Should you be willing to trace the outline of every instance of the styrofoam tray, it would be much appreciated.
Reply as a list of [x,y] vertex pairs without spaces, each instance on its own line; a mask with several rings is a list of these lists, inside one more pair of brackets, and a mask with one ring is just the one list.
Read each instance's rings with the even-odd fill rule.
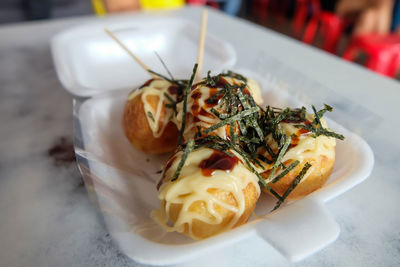
[[[133,148],[125,137],[121,125],[122,109],[128,93],[126,89],[98,96],[81,103],[76,102],[74,107],[76,119],[75,148],[80,169],[93,200],[97,203],[103,214],[111,235],[124,253],[136,261],[149,264],[172,264],[182,262],[198,256],[219,247],[226,246],[243,238],[258,235],[292,261],[298,261],[321,249],[336,239],[340,231],[337,224],[324,205],[326,201],[348,190],[368,177],[373,167],[374,161],[372,150],[364,140],[328,118],[329,127],[347,137],[344,141],[338,141],[336,149],[336,164],[330,180],[320,189],[303,199],[284,205],[276,211],[268,213],[276,201],[264,193],[258,202],[255,212],[258,216],[252,219],[245,225],[205,240],[195,241],[177,233],[165,233],[149,216],[152,209],[158,208],[156,184],[159,178],[157,173],[165,162],[166,156],[148,156]],[[250,77],[255,77],[262,87],[263,96],[266,102],[275,106],[288,106],[299,107],[301,104],[275,85],[247,71],[240,71]]]
[[[81,26],[61,32],[54,37],[51,42],[52,53],[57,74],[64,87],[73,94],[79,96],[90,96],[110,90],[132,88],[140,81],[147,80],[151,76],[137,64],[121,47],[104,32],[105,27],[109,29],[133,52],[151,69],[166,75],[161,63],[156,56],[154,50],[159,54],[176,78],[186,78],[190,75],[197,58],[198,41],[200,29],[198,25],[183,19],[169,18],[155,19],[157,18],[127,19],[121,20],[101,20],[95,23]],[[204,61],[203,70],[219,71],[234,66],[236,59],[236,55],[231,45],[210,34],[207,34],[204,52]]]

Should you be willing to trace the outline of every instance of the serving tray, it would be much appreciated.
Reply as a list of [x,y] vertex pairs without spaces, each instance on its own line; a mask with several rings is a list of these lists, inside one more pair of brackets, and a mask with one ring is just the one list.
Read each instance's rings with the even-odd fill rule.
[[[336,164],[330,179],[322,188],[298,201],[287,203],[274,212],[270,212],[275,202],[273,198],[263,194],[258,203],[253,218],[244,225],[210,238],[199,241],[192,240],[178,233],[167,233],[150,218],[150,212],[158,207],[156,184],[159,178],[157,171],[161,170],[167,156],[150,156],[142,153],[133,148],[125,137],[122,128],[122,112],[129,90],[124,89],[102,94],[81,102],[76,100],[74,104],[75,136],[75,150],[80,168],[92,200],[97,204],[103,215],[110,233],[114,240],[125,254],[139,262],[149,264],[173,264],[186,261],[212,251],[216,248],[227,246],[242,239],[257,235],[273,246],[291,261],[298,261],[325,247],[336,239],[340,230],[332,215],[327,210],[324,203],[348,190],[368,177],[373,167],[374,161],[372,150],[363,139],[332,120],[327,119],[330,128],[346,137],[344,141],[337,141],[336,152]],[[247,76],[255,78],[260,84],[265,102],[278,107],[302,107],[301,103],[277,84],[258,76],[250,70],[239,70]],[[145,81],[137,79],[132,84],[139,85]]]
[[[186,78],[190,76],[194,63],[197,59],[198,42],[200,30],[199,26],[190,21],[176,18],[129,18],[120,19],[116,18],[107,20],[100,20],[94,23],[73,28],[59,33],[52,38],[51,45],[53,59],[57,74],[65,89],[75,96],[88,97],[107,91],[127,88],[131,88],[140,81],[144,81],[150,77],[148,73],[139,66],[121,47],[104,32],[106,28],[110,30],[152,70],[156,70],[162,74],[168,75],[154,51],[156,51],[176,78]],[[234,65],[236,61],[236,55],[231,45],[217,37],[207,33],[204,51],[204,59],[203,70],[221,71]]]

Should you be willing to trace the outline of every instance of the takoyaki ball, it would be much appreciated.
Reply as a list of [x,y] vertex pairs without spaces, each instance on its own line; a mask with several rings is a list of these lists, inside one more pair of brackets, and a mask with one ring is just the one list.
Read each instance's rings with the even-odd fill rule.
[[[246,85],[243,89],[243,93],[251,97],[256,104],[262,104],[263,100],[261,97],[261,93],[260,88],[255,80],[249,80],[245,81],[231,77],[221,76],[216,84],[212,86],[204,80],[193,85],[187,101],[187,113],[185,130],[183,135],[186,141],[187,140],[193,137],[196,133],[205,129],[221,121],[221,120],[216,114],[221,113],[219,114],[227,113],[227,106],[221,105],[222,99],[225,94],[220,92],[228,85],[232,86],[246,84]],[[226,125],[213,131],[212,134],[217,135],[224,139],[229,139],[230,135],[230,125]],[[178,126],[182,124],[183,112],[183,103],[181,102],[178,106],[178,114],[176,117],[175,121]],[[238,135],[239,127],[236,122],[234,128],[234,133]]]
[[[335,161],[335,149],[336,143],[335,138],[322,135],[314,138],[312,133],[305,130],[294,127],[294,123],[288,123],[282,122],[281,125],[285,134],[292,137],[292,142],[287,152],[282,159],[283,164],[287,167],[293,162],[298,160],[299,164],[292,170],[282,178],[275,183],[269,181],[269,186],[281,196],[285,193],[307,162],[312,165],[311,166],[295,188],[288,196],[288,199],[297,199],[305,196],[322,187],[329,178],[333,169]],[[276,144],[271,136],[267,136],[267,142],[274,151],[276,148]],[[272,165],[270,165],[268,171],[262,173],[263,178],[268,179],[271,173]],[[327,128],[326,120],[320,119],[324,128]],[[275,172],[275,176],[279,174],[283,170],[279,167]],[[308,115],[309,121],[314,119]]]
[[233,157],[217,150],[206,148],[199,148],[189,154],[177,180],[171,181],[181,159],[182,151],[171,157],[164,171],[162,179],[158,186],[160,203],[160,210],[153,212],[153,216],[168,232],[177,231],[195,239],[203,239],[236,227],[247,222],[253,211],[260,194],[257,175],[248,170],[238,155],[233,154]]
[[165,107],[169,100],[165,95],[166,93],[172,99],[176,101],[178,92],[176,86],[165,80],[157,79],[151,79],[141,87],[130,94],[124,108],[123,117],[123,128],[126,136],[132,145],[139,150],[149,154],[159,154],[167,152],[171,152],[176,149],[178,136],[179,132],[176,126],[172,121],[175,112],[173,108]]
[[[292,200],[302,198],[322,187],[326,182],[329,178],[333,169],[335,160],[332,158],[328,158],[324,155],[320,155],[312,158],[306,159],[298,165],[291,171],[281,179],[275,183],[271,182],[269,184],[270,187],[281,196],[285,193],[302,169],[307,161],[312,167],[308,170],[306,174],[292,192],[288,195],[287,199]],[[270,171],[261,174],[263,178],[268,179]],[[289,160],[283,163],[287,166],[293,161]],[[282,170],[278,167],[278,173]],[[269,192],[265,188],[265,192]]]

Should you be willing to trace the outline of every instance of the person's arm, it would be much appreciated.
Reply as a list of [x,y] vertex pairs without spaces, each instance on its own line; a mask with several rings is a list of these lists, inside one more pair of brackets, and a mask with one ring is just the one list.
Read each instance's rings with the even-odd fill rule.
[[105,6],[107,10],[108,13],[124,12],[128,11],[137,10],[141,7],[140,6],[139,0],[104,0]]
[[376,33],[383,34],[388,33],[390,29],[390,25],[392,17],[392,12],[394,1],[392,0],[361,0],[357,1],[349,0],[340,0],[336,8],[336,12],[339,16],[343,16],[356,15],[357,13],[357,17],[354,28],[353,34],[357,35],[361,34]]

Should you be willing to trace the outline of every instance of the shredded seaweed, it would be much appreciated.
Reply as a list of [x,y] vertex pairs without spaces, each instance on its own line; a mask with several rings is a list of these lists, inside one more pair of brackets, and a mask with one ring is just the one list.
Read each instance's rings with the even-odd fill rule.
[[281,148],[274,164],[271,172],[269,176],[266,180],[267,184],[268,183],[272,180],[274,175],[275,175],[276,170],[281,163],[281,160],[287,151],[291,142],[291,137],[288,137],[284,143],[283,144],[282,148]]
[[163,66],[167,72],[171,79],[171,80],[175,80],[172,74],[161,57],[160,56],[155,50],[154,52],[155,54],[160,61]]
[[198,66],[197,62],[193,67],[193,71],[190,79],[186,86],[186,87],[183,93],[184,93],[183,107],[182,122],[181,128],[179,132],[178,141],[178,145],[181,145],[186,124],[186,120],[187,104],[187,99],[190,92],[191,87],[193,83],[194,78],[197,71]]
[[173,109],[176,114],[177,112],[177,106],[176,108],[177,103],[170,95],[164,92],[164,95],[170,103],[166,103],[165,106],[165,107]]
[[293,125],[297,128],[302,128],[309,131],[314,133],[313,137],[317,137],[321,135],[324,135],[329,137],[333,137],[340,140],[344,140],[344,136],[328,130],[323,128],[316,128],[315,126],[309,125],[305,125],[299,124],[301,125]]
[[272,179],[272,183],[276,183],[277,182],[282,178],[285,176],[300,163],[298,160],[296,160],[293,162],[286,168],[274,178]]
[[178,179],[182,168],[183,167],[190,152],[193,150],[194,146],[194,140],[192,139],[190,139],[186,145],[183,151],[183,154],[176,170],[171,180],[172,181],[174,181]]
[[273,210],[275,210],[280,207],[280,205],[284,202],[287,197],[296,187],[312,165],[307,162],[306,162],[303,168],[300,172],[296,177],[289,187],[284,193],[281,198],[276,204]]
[[147,115],[154,123],[155,121],[155,120],[152,113],[149,111],[148,110]]
[[203,131],[205,135],[206,134],[210,133],[213,131],[221,127],[236,121],[240,119],[250,115],[253,113],[258,112],[258,108],[251,108],[247,110],[245,110],[233,116],[219,122],[207,128]]
[[[292,123],[295,127],[304,129],[312,133],[313,137],[324,135],[343,140],[344,136],[323,127],[321,119],[326,112],[332,112],[332,107],[325,104],[323,109],[317,110],[313,105],[314,118],[312,122],[306,120],[307,112],[306,107],[296,108],[280,108],[268,106],[264,109],[258,106],[247,90],[247,79],[241,75],[230,71],[213,76],[208,72],[206,78],[198,83],[218,90],[204,102],[209,105],[213,105],[209,110],[219,121],[207,128],[198,126],[194,135],[194,139],[190,139],[187,143],[183,145],[183,134],[185,130],[188,98],[197,69],[197,64],[195,64],[190,80],[175,80],[169,72],[171,79],[155,73],[160,77],[177,85],[182,88],[183,104],[182,122],[179,133],[178,143],[183,154],[171,181],[177,180],[190,152],[203,147],[217,150],[232,157],[236,154],[242,158],[248,169],[258,177],[259,185],[269,191],[277,200],[274,210],[278,208],[295,188],[307,172],[311,166],[308,161],[282,196],[271,188],[270,183],[276,183],[295,169],[300,163],[297,159],[286,166],[281,160],[291,148],[292,139],[298,135],[286,135],[282,127],[283,123]],[[226,140],[212,132],[224,126],[229,126],[229,134]],[[177,102],[167,94],[165,95],[169,102],[165,105],[176,110]],[[229,77],[241,81],[234,84],[226,83],[221,77]],[[270,172],[265,180],[256,169],[265,171],[267,165]],[[279,167],[281,169],[280,173],[276,174]]]

